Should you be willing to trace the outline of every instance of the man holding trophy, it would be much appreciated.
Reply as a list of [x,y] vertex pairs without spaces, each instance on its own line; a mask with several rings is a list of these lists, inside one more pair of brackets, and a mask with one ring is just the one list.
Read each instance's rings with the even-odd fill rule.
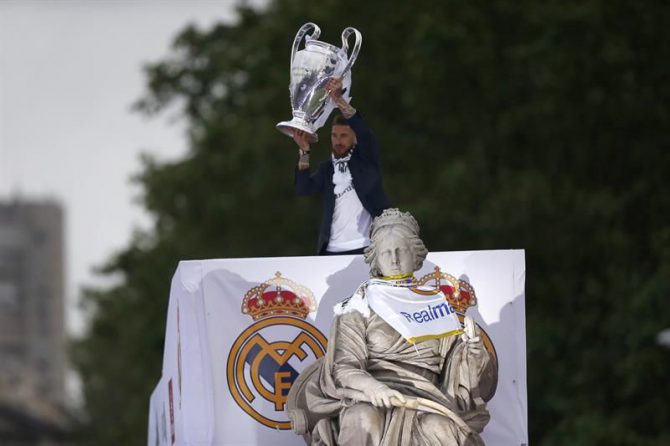
[[[317,253],[321,255],[346,254],[360,254],[369,243],[369,229],[373,218],[381,214],[390,205],[382,185],[382,175],[376,139],[360,115],[350,104],[351,69],[357,57],[362,41],[360,31],[350,27],[342,32],[342,48],[317,40],[320,34],[320,28],[312,23],[305,23],[296,34],[291,52],[291,81],[289,86],[293,116],[293,120],[277,123],[278,130],[294,139],[299,149],[299,159],[295,174],[295,190],[298,195],[310,195],[321,194],[323,198],[323,215],[319,233]],[[336,106],[342,114],[333,118],[331,132],[331,156],[320,164],[314,173],[310,173],[310,144],[319,140],[316,133]],[[351,54],[347,54],[349,36],[356,36],[355,44]],[[306,48],[298,50],[304,38]]]
[[296,129],[293,134],[293,138],[299,148],[299,160],[295,175],[295,190],[298,195],[322,194],[324,199],[323,214],[318,243],[318,255],[347,254],[362,254],[364,248],[369,245],[369,229],[373,218],[381,214],[383,210],[390,206],[382,185],[382,175],[376,139],[357,111],[344,100],[342,93],[342,80],[332,78],[325,84],[331,98],[342,114],[335,117],[332,122],[331,135],[331,155],[329,159],[321,163],[316,171],[310,175],[310,136],[305,131]]

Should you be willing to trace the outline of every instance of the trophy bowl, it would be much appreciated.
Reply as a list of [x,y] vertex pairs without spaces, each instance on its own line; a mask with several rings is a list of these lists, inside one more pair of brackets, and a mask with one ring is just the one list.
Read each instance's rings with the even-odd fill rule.
[[[310,22],[303,25],[295,36],[291,52],[290,77],[289,91],[293,118],[289,121],[279,122],[275,127],[290,138],[295,130],[301,130],[306,132],[312,142],[318,141],[317,130],[322,127],[335,106],[329,98],[329,93],[325,87],[329,79],[334,77],[342,79],[345,100],[350,101],[351,69],[357,58],[362,41],[362,37],[359,31],[351,27],[346,28],[342,33],[342,48],[317,40],[320,34],[320,28],[315,24]],[[349,47],[349,39],[351,35],[355,35],[355,43],[350,55],[347,54]],[[305,47],[301,50],[297,50],[304,39]],[[311,30],[311,35],[306,34]]]

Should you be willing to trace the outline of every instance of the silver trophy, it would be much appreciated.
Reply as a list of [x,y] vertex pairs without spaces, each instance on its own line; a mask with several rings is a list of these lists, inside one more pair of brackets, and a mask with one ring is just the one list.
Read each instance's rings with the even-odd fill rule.
[[[293,120],[280,122],[276,125],[277,129],[288,136],[292,136],[295,129],[302,130],[309,134],[313,142],[318,141],[317,130],[322,127],[335,106],[330,99],[325,86],[330,78],[335,77],[342,79],[345,100],[350,101],[351,69],[357,58],[362,42],[362,36],[359,31],[351,27],[344,29],[341,36],[342,42],[342,48],[317,40],[322,30],[315,24],[310,22],[303,25],[296,34],[291,51],[290,80],[289,87]],[[349,47],[348,41],[351,34],[355,35],[355,43],[350,55],[347,54]],[[297,51],[304,37],[305,43],[305,49]],[[307,35],[311,28],[311,34]]]

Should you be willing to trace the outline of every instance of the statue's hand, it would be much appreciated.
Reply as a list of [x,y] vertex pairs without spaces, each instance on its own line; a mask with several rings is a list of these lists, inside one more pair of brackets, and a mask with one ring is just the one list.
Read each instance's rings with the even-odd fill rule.
[[379,407],[391,408],[393,405],[391,399],[394,398],[403,403],[405,402],[405,397],[399,392],[390,388],[383,384],[363,391],[365,395],[374,406]]
[[474,321],[469,315],[464,318],[464,332],[461,336],[462,341],[465,342],[466,346],[468,349],[469,353],[475,354],[475,355],[480,353],[484,347],[481,337],[479,335],[479,331]]

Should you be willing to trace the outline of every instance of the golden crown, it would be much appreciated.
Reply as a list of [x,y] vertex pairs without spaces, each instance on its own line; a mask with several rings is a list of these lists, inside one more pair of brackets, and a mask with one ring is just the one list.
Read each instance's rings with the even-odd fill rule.
[[457,313],[464,314],[468,308],[477,305],[477,298],[473,287],[466,280],[460,280],[449,274],[442,272],[440,268],[436,266],[434,272],[421,277],[417,282],[418,286],[429,285],[440,289],[445,295],[450,304],[455,308]]
[[274,277],[251,289],[245,295],[242,305],[242,313],[250,315],[255,320],[261,319],[273,316],[295,316],[305,319],[309,313],[316,310],[315,298],[312,292],[307,288],[281,276],[281,272],[276,272]]

